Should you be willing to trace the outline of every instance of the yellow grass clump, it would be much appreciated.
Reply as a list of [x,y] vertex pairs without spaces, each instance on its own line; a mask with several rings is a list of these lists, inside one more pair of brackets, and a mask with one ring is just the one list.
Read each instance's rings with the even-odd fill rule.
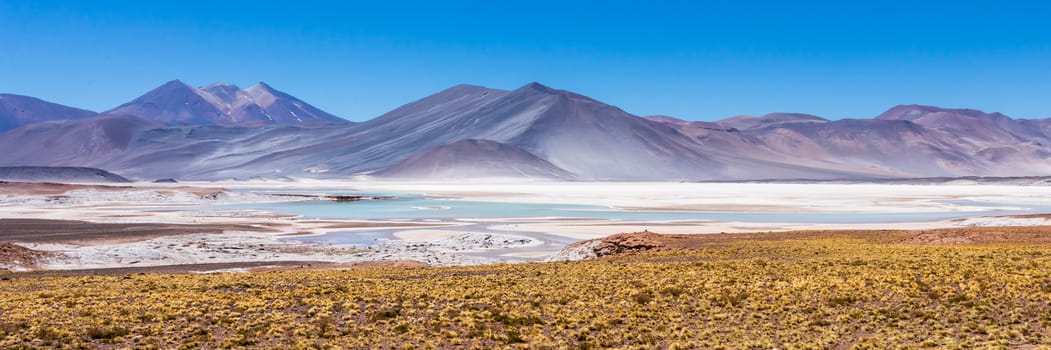
[[697,348],[868,349],[903,348],[1030,348],[1051,342],[1051,245],[994,244],[926,245],[881,243],[861,237],[831,236],[735,241],[694,250],[637,254],[590,261],[442,268],[385,268],[338,271],[281,271],[252,273],[62,277],[21,277],[15,273],[0,283],[0,347],[127,348],[232,348],[247,347],[317,349],[364,348],[386,349],[495,348],[529,349],[654,348],[689,349]]

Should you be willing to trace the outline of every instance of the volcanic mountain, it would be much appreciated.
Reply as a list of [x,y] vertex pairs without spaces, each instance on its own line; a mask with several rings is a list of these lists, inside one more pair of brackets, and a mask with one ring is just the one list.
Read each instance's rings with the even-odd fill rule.
[[[690,147],[690,140],[669,127],[634,116],[614,107],[575,93],[550,88],[537,83],[531,83],[513,91],[497,94],[483,103],[447,111],[435,118],[419,119],[416,110],[429,109],[439,101],[418,101],[413,108],[396,110],[364,125],[366,132],[379,128],[395,126],[404,132],[398,134],[414,136],[407,140],[429,140],[427,147],[446,144],[465,139],[484,139],[515,146],[540,157],[560,168],[585,178],[633,178],[686,177],[717,173],[719,165],[707,158],[704,153]],[[476,89],[472,94],[486,98],[494,93]],[[406,142],[406,146],[418,148],[418,142]]]
[[167,125],[264,125],[271,124],[294,125],[309,125],[331,123],[348,123],[344,119],[331,115],[292,96],[274,89],[262,82],[243,90],[233,84],[217,83],[199,88],[192,87],[178,80],[174,80],[163,85],[130,102],[108,111],[102,114],[136,116],[154,120]]
[[90,111],[66,106],[41,100],[33,97],[9,94],[0,94],[0,133],[21,126],[45,121],[60,120],[74,120],[95,117],[97,113]]

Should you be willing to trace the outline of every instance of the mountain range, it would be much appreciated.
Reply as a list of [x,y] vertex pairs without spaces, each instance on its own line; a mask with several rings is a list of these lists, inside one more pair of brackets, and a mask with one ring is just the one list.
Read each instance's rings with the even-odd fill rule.
[[176,80],[165,84],[127,103],[102,113],[67,107],[24,96],[0,95],[0,133],[0,166],[76,166],[100,168],[137,179],[172,178],[205,180],[263,178],[345,178],[361,176],[398,179],[432,178],[451,179],[491,177],[578,180],[670,180],[849,179],[973,176],[1039,176],[1051,174],[1051,119],[1013,119],[998,113],[915,105],[899,105],[872,119],[830,120],[808,114],[774,113],[761,116],[739,116],[713,122],[689,121],[669,116],[638,116],[580,94],[532,83],[510,91],[462,84],[410,103],[368,121],[353,124],[262,83],[243,89],[223,82],[195,88]]

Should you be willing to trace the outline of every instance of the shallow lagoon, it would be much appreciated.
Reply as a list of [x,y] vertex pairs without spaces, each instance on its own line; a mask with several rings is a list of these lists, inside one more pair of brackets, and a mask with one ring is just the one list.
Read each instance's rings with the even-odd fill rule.
[[[802,205],[798,212],[792,212],[790,206],[784,205],[777,212],[762,212],[761,204],[756,211],[697,211],[619,209],[601,205],[554,203],[542,201],[516,202],[519,198],[504,201],[490,200],[489,192],[501,194],[500,188],[490,189],[485,200],[462,199],[451,195],[439,196],[422,194],[430,191],[411,192],[393,191],[355,191],[342,188],[310,189],[306,190],[286,188],[272,191],[278,193],[359,195],[372,196],[390,196],[394,199],[370,200],[339,203],[327,200],[303,200],[283,202],[249,203],[209,206],[201,209],[228,210],[254,210],[297,215],[306,219],[456,222],[455,228],[436,228],[432,230],[480,233],[507,234],[526,236],[544,242],[538,246],[477,251],[460,251],[456,253],[503,260],[539,260],[591,234],[569,224],[566,232],[546,228],[518,229],[518,225],[571,219],[640,223],[681,222],[688,226],[703,222],[794,224],[885,224],[938,222],[951,219],[981,216],[1012,215],[1051,212],[1051,206],[1029,200],[1027,204],[1011,203],[1011,197],[997,198],[1007,200],[973,200],[965,196],[945,195],[923,195],[928,198],[913,199],[927,204],[905,203],[923,211],[886,210],[894,201],[909,197],[890,194],[888,204],[863,206],[858,210],[850,211],[828,204],[823,196],[803,197],[819,201],[816,205]],[[404,238],[394,234],[406,230],[397,228],[378,228],[328,232],[312,236],[289,237],[285,239],[357,247],[384,247],[390,244],[405,244]],[[647,194],[650,198],[673,194]],[[798,196],[793,193],[781,193],[781,197]],[[850,201],[849,194],[839,194],[840,199],[845,198]],[[613,227],[608,232],[619,232],[620,227]],[[728,208],[742,208],[729,203]],[[804,199],[800,204],[813,204]],[[871,201],[884,198],[864,198]],[[718,206],[708,206],[719,210]]]
[[390,200],[369,200],[345,203],[340,203],[324,200],[223,205],[209,207],[216,209],[248,209],[300,215],[312,219],[409,220],[448,220],[478,218],[542,218],[547,217],[601,219],[631,221],[702,220],[717,221],[800,223],[880,223],[936,221],[980,215],[1012,215],[1051,211],[1051,206],[1018,205],[969,201],[942,201],[970,209],[959,211],[908,213],[807,212],[793,213],[725,212],[684,212],[621,210],[600,206],[470,201],[451,198],[398,194],[382,194],[397,197]]

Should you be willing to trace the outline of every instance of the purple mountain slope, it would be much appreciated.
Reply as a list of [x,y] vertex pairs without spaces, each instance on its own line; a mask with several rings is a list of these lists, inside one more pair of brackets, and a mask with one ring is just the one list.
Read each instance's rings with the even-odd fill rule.
[[926,106],[909,105],[896,107],[876,118],[879,119],[906,118],[917,124],[942,133],[948,141],[953,143],[953,148],[971,156],[974,162],[985,162],[990,169],[986,172],[1001,175],[1022,171],[1031,173],[1047,171],[1051,166],[1048,162],[1048,156],[1051,152],[1051,130],[1048,119],[1036,120],[1015,120],[999,113],[987,113],[975,110],[963,109],[948,109]]
[[666,121],[704,146],[725,152],[739,158],[790,163],[817,169],[823,169],[836,176],[855,174],[884,177],[908,177],[986,175],[994,176],[1039,175],[1051,173],[1047,135],[1038,127],[1043,120],[1014,120],[997,113],[989,114],[974,110],[946,109],[924,106],[897,106],[876,119],[848,119],[829,121],[807,118],[790,122],[764,123],[746,125],[718,122],[719,126],[736,126],[731,132],[693,123]]
[[[271,155],[240,167],[262,169],[274,163],[293,164],[295,168],[326,169],[328,175],[369,172],[383,169],[419,152],[465,139],[486,139],[521,148],[583,179],[719,179],[754,178],[759,174],[772,177],[812,178],[872,176],[863,170],[802,166],[779,155],[762,158],[740,158],[728,149],[702,145],[674,126],[633,116],[619,109],[580,95],[534,84],[509,92],[465,85],[455,87],[404,106],[355,128],[353,133],[335,140]],[[710,123],[710,127],[725,130],[723,126]],[[315,155],[327,153],[333,156],[321,158]]]
[[238,123],[248,123],[296,125],[323,123],[348,123],[343,119],[332,115],[283,92],[279,91],[264,83],[260,82],[246,89],[242,89],[230,84],[216,83],[200,89],[206,97],[214,97],[216,105]]
[[1047,137],[1041,133],[1031,133],[1032,130],[1020,127],[1014,120],[1000,113],[985,113],[980,111],[967,109],[944,109],[930,106],[912,105],[903,105],[892,108],[874,119],[879,120],[907,120],[923,126],[929,129],[937,130],[972,139],[990,142],[1011,143],[1024,142],[1031,137]]
[[[164,127],[157,122],[137,117],[102,116],[88,119],[43,122],[20,127],[0,136],[0,149],[4,150],[0,156],[3,166],[75,166],[96,167],[113,170],[119,172],[120,168],[107,166],[110,159],[121,157],[136,150],[129,147],[142,132],[150,129]],[[178,167],[174,163],[168,167]]]
[[505,95],[506,91],[467,85],[458,85],[396,109],[372,120],[363,123],[335,128],[326,128],[324,136],[312,137],[310,142],[305,141],[292,144],[289,148],[276,148],[271,152],[253,159],[218,170],[212,176],[227,177],[246,172],[261,173],[273,168],[273,164],[282,164],[285,173],[316,177],[335,177],[380,170],[424,150],[470,137],[445,134],[450,130],[455,133],[458,127],[450,125],[448,116],[477,109]]
[[51,167],[29,166],[16,166],[14,167],[0,167],[0,181],[31,182],[60,182],[67,183],[71,182],[80,183],[125,183],[131,181],[123,177],[100,169],[81,167]]
[[108,111],[102,114],[115,115],[135,116],[153,120],[168,125],[207,125],[212,124],[225,125],[234,123],[231,117],[225,113],[199,93],[196,89],[178,80],[174,80],[163,85],[130,102]]
[[[511,92],[468,86],[459,86],[405,106],[366,123],[324,128],[261,128],[182,127],[150,130],[141,134],[120,157],[104,157],[105,168],[123,170],[122,174],[149,178],[177,176],[210,179],[263,175],[284,176],[339,177],[382,170],[425,150],[467,139],[486,139],[518,147],[578,176],[595,179],[687,179],[719,176],[721,164],[706,158],[703,152],[693,149],[691,140],[668,126],[644,120],[580,95],[532,84]],[[37,162],[54,163],[76,158],[62,152],[40,156]],[[0,156],[0,165],[11,160]]]
[[217,83],[200,88],[195,88],[176,80],[167,83],[130,102],[108,111],[103,114],[137,116],[158,121],[166,125],[266,125],[270,124],[293,125],[305,125],[349,122],[320,110],[292,96],[274,89],[264,83],[259,83],[247,89],[243,89],[231,84]]
[[0,132],[7,131],[21,126],[45,121],[83,119],[94,117],[98,114],[91,111],[69,107],[45,101],[32,97],[9,94],[0,94]]
[[1018,135],[1025,135],[1038,144],[1045,145],[1051,144],[1051,118],[1046,119],[1020,119],[1016,120],[1017,126],[1011,129],[1016,131]]
[[395,165],[374,174],[385,178],[408,179],[453,179],[476,178],[520,178],[572,180],[573,175],[530,153],[516,147],[486,140],[461,140],[448,145],[441,146],[418,153]]
[[210,179],[237,178],[256,176],[281,176],[288,167],[282,164],[269,164],[269,169],[241,170],[237,165],[287,149],[314,143],[344,132],[350,125],[315,127],[277,126],[165,126],[157,122],[133,116],[103,116],[79,121],[44,122],[23,127],[0,136],[0,149],[11,150],[0,154],[0,165],[7,166],[21,165],[54,166],[64,165],[97,167],[114,171],[126,176],[141,179],[166,178]]
[[648,120],[671,125],[688,129],[712,130],[719,131],[730,131],[727,126],[715,122],[697,121],[688,121],[664,115],[645,116],[644,118]]
[[[505,130],[498,129],[483,137],[504,136],[508,129],[515,131],[514,135],[506,139],[507,143],[519,146],[544,158],[563,169],[588,178],[632,178],[636,179],[685,178],[696,176],[719,176],[725,165],[713,159],[703,150],[692,147],[689,139],[672,128],[637,117],[617,108],[571,92],[552,89],[534,83],[515,91],[493,109],[499,112],[508,112]],[[523,117],[529,118],[530,124],[519,124]]]
[[822,134],[833,132],[844,133],[843,137],[850,137],[851,128],[840,128],[836,122],[810,122],[786,123],[742,130],[719,123],[707,122],[689,122],[668,117],[649,118],[670,125],[692,139],[695,145],[728,160],[737,170],[735,178],[808,178],[818,179],[831,178],[893,177],[907,175],[892,168],[854,163],[854,158],[845,163],[831,154],[839,150],[821,135],[811,132],[815,130],[824,130]]

